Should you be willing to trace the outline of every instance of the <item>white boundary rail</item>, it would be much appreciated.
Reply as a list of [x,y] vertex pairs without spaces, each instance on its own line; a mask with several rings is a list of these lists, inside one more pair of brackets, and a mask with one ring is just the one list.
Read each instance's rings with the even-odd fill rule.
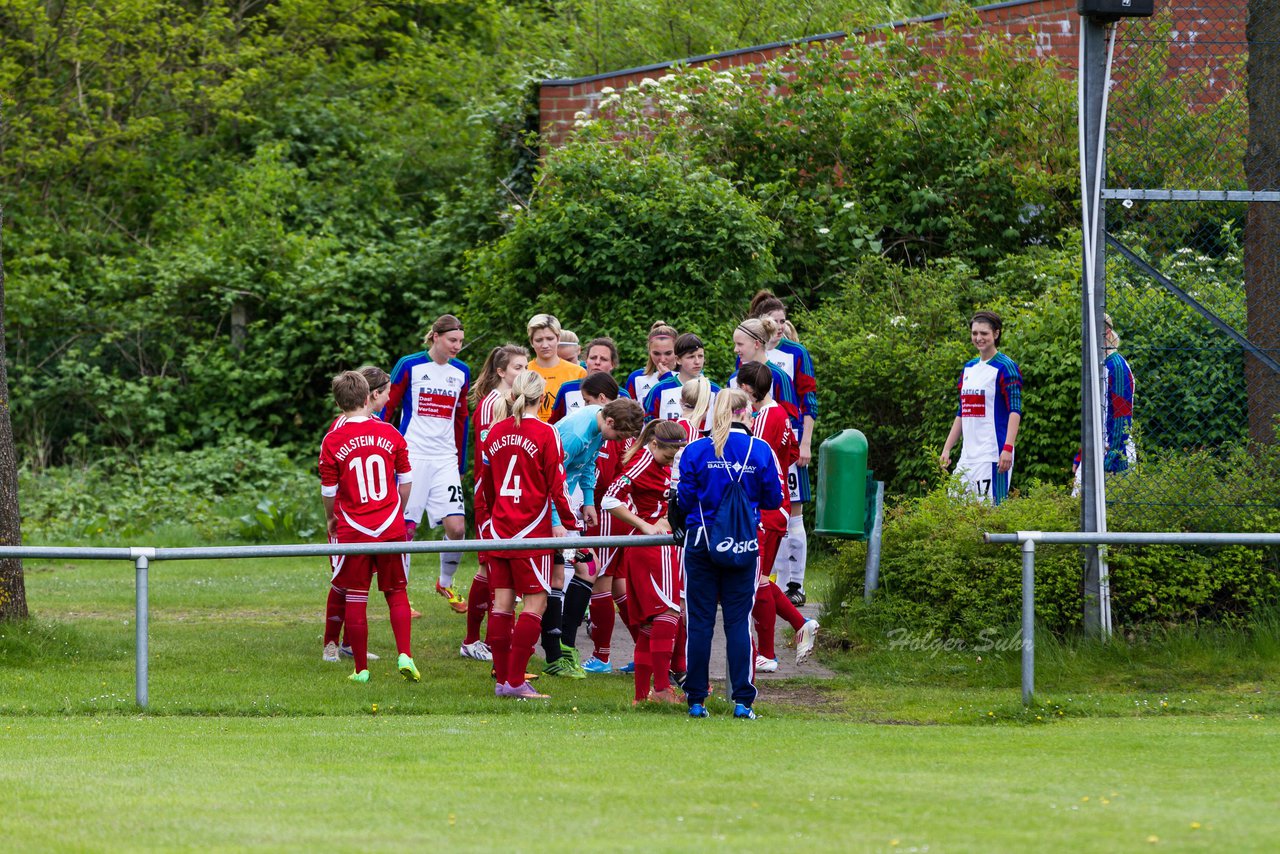
[[136,653],[136,704],[143,709],[147,709],[149,666],[148,640],[149,622],[148,575],[150,562],[157,561],[319,556],[361,554],[418,554],[448,552],[506,551],[526,549],[554,550],[599,547],[649,546],[672,544],[671,535],[627,535],[608,537],[570,537],[511,540],[442,540],[416,543],[318,544],[265,545],[255,546],[172,548],[144,547],[112,548],[70,547],[26,547],[0,546],[0,558],[102,560],[121,560],[134,562],[136,572],[135,623]]
[[1022,578],[1022,637],[1021,682],[1023,704],[1030,704],[1034,690],[1034,573],[1036,544],[1071,545],[1223,545],[1280,546],[1280,534],[1255,533],[1121,533],[1020,531],[1015,533],[983,533],[984,542],[994,544],[1021,544],[1023,565]]

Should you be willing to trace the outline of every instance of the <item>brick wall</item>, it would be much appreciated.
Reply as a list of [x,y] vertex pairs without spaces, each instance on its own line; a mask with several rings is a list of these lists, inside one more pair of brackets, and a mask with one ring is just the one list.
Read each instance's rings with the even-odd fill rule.
[[[1244,54],[1245,14],[1223,15],[1223,0],[1159,0],[1156,11],[1171,21],[1169,74],[1194,74],[1203,79],[1201,100],[1211,100],[1216,92],[1239,86],[1227,65]],[[1078,59],[1080,18],[1076,11],[1076,0],[1015,0],[975,8],[978,24],[958,34],[966,44],[976,45],[979,34],[1003,34],[1010,38],[1026,40],[1030,53],[1038,57],[1057,57],[1072,75]],[[572,133],[577,112],[593,115],[605,86],[618,90],[640,83],[644,78],[662,76],[676,63],[670,62],[587,77],[543,81],[540,90],[540,123],[545,146],[556,147]],[[927,47],[931,43],[940,45],[948,15],[939,14],[907,22],[899,22],[855,34],[833,33],[798,41],[759,46],[681,61],[686,65],[707,65],[716,69],[762,64],[800,44],[815,42],[840,43],[851,37],[871,41],[882,39],[888,32],[908,30],[912,39]],[[1117,56],[1116,76],[1121,75],[1124,55]],[[1224,51],[1224,42],[1234,46]]]

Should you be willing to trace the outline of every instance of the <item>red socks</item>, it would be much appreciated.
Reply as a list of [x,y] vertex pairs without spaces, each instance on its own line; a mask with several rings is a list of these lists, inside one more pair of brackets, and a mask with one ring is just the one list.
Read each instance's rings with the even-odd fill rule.
[[609,662],[611,653],[610,646],[615,623],[614,605],[611,592],[607,591],[600,593],[592,593],[589,606],[592,628],[591,635],[594,646],[593,655],[602,662]]
[[412,657],[411,648],[411,624],[410,607],[406,589],[389,591],[384,594],[388,604],[391,627],[395,638],[398,653]]
[[367,616],[367,607],[368,591],[348,591],[346,595],[345,616],[346,637],[352,649],[355,671],[359,672],[368,669],[367,652],[368,631]]
[[628,613],[628,598],[625,593],[620,596],[615,596],[615,602],[626,627],[631,635],[634,643],[639,644],[639,627],[633,623]]
[[[496,680],[499,685],[507,683],[513,632],[514,616],[511,612],[504,612],[492,610],[489,617],[488,632],[489,642],[492,652]],[[520,676],[523,682],[523,670]]]
[[651,678],[653,674],[650,643],[651,639],[650,627],[646,625],[639,630],[634,657],[634,699],[641,702],[647,700]]
[[473,580],[467,596],[468,609],[466,619],[466,633],[463,644],[469,644],[474,643],[480,639],[480,628],[485,614],[489,607],[490,591],[487,578],[481,578],[477,576]]
[[510,658],[506,683],[513,688],[519,688],[525,681],[524,675],[535,646],[541,636],[542,616],[525,611],[521,614],[513,632],[511,640]]
[[654,619],[651,627],[650,650],[651,665],[654,691],[659,692],[669,689],[670,684],[669,674],[679,618],[674,614],[662,614]]
[[[777,612],[775,599],[769,590],[762,588],[758,588],[752,615],[755,627],[758,655],[771,659],[776,659],[775,641]],[[777,589],[776,584],[770,583],[766,587]]]
[[324,644],[337,643],[340,637],[344,616],[346,597],[345,589],[331,585],[326,604],[326,618],[324,632]]
[[771,582],[769,588],[776,607],[777,614],[787,621],[796,632],[806,623],[806,619],[788,598],[783,590],[777,583]]

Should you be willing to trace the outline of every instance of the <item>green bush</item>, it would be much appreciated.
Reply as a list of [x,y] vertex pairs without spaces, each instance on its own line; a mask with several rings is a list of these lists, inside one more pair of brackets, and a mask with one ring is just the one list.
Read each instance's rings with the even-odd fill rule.
[[778,234],[775,226],[725,179],[661,153],[632,158],[611,147],[578,142],[550,155],[536,200],[529,209],[516,214],[511,231],[472,257],[465,320],[470,328],[485,330],[484,346],[525,339],[525,323],[532,313],[545,311],[557,315],[566,327],[614,336],[626,367],[645,363],[645,331],[656,318],[679,324],[680,331],[698,332],[707,342],[708,376],[720,382],[732,368],[732,354],[727,344],[739,316],[725,306],[744,306],[756,289],[775,285],[776,277],[771,247]]
[[840,281],[840,292],[816,310],[797,317],[819,371],[820,431],[824,436],[853,426],[868,435],[871,465],[890,493],[920,495],[943,478],[936,460],[957,408],[956,383],[963,364],[975,355],[967,336],[967,319],[978,305],[1000,311],[1005,323],[1001,349],[1018,363],[1023,376],[1023,415],[1014,485],[1035,478],[1062,483],[1069,482],[1071,461],[1079,441],[1079,294],[1068,274],[1071,250],[1040,251],[1001,262],[993,274],[982,279],[971,265],[952,259],[909,270],[884,259],[868,259],[853,267]]
[[[881,626],[933,632],[940,637],[978,638],[982,632],[1019,625],[1021,609],[1021,562],[1016,547],[983,544],[982,533],[1027,530],[1074,530],[1079,506],[1065,488],[1034,483],[996,508],[953,498],[945,487],[888,509],[884,525],[880,573],[881,587],[869,610],[858,608],[864,576],[865,544],[842,545],[833,586],[836,593],[827,607],[837,620],[856,614],[871,617]],[[1036,566],[1037,621],[1057,632],[1080,624],[1080,565],[1076,549],[1044,547],[1038,551]]]
[[[1016,548],[982,544],[982,533],[1025,530],[1076,531],[1080,506],[1065,487],[1033,482],[996,508],[953,498],[945,487],[890,508],[885,517],[881,566],[881,588],[869,609],[861,606],[866,546],[858,543],[838,547],[828,608],[834,621],[851,625],[850,634],[858,634],[857,624],[933,632],[940,637],[976,638],[982,631],[1016,626],[1020,616],[1021,564]],[[1238,546],[1220,547],[1127,546],[1108,549],[1113,623],[1119,632],[1172,623],[1209,621],[1236,626],[1280,603],[1280,550]],[[1214,531],[1218,506],[1195,501],[1194,492],[1205,476],[1244,479],[1245,458],[1227,460],[1204,454],[1196,458],[1144,463],[1126,475],[1108,480],[1111,499],[1125,501],[1142,492],[1142,476],[1181,486],[1169,495],[1186,524],[1175,530]],[[1081,626],[1082,560],[1076,547],[1040,545],[1036,553],[1036,615],[1038,623],[1059,634]],[[1114,531],[1167,530],[1155,503],[1113,504],[1108,525]],[[1264,504],[1234,515],[1236,532],[1280,530],[1280,494],[1259,497]],[[1251,457],[1253,468],[1266,470],[1270,484],[1280,483],[1280,452]]]
[[[325,531],[316,475],[294,464],[282,450],[241,438],[195,451],[151,451],[136,459],[120,453],[104,456],[88,464],[70,464],[34,472],[28,468],[21,470],[19,487],[23,537],[26,544],[94,542],[125,545],[124,539],[145,539],[161,528],[183,528],[205,541],[234,539],[287,541],[307,539]],[[240,518],[255,508],[267,521]]]

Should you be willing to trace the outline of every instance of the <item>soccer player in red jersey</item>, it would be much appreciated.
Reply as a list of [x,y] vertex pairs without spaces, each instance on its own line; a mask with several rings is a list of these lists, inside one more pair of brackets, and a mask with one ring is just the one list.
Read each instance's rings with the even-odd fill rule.
[[[669,674],[680,618],[683,581],[680,550],[674,545],[627,547],[624,557],[628,589],[628,605],[632,620],[640,626],[635,655],[633,706],[648,700],[669,703],[683,703],[670,686]],[[624,459],[624,473],[615,480],[602,502],[602,508],[633,533],[650,535],[671,532],[666,516],[671,486],[671,465],[677,453],[686,443],[685,430],[670,421],[652,421],[645,428],[636,444]]]
[[[635,642],[639,633],[631,623],[628,610],[625,574],[623,570],[623,549],[616,547],[595,549],[595,573],[589,605],[593,654],[581,665],[586,672],[599,674],[612,672],[611,657],[611,639],[616,624],[615,605]],[[605,494],[621,472],[623,456],[636,442],[635,436],[605,441],[596,460],[597,470],[596,490],[601,495]],[[618,534],[618,524],[609,513],[600,513],[597,531],[589,531],[588,535],[611,536]]]
[[818,414],[816,375],[811,354],[796,338],[794,327],[787,321],[785,304],[769,290],[760,290],[752,300],[748,317],[770,319],[779,327],[768,343],[767,361],[781,369],[793,382],[797,396],[798,416],[793,414],[792,425],[799,441],[799,457],[788,473],[788,485],[791,496],[791,518],[777,558],[776,572],[780,585],[785,587],[789,599],[797,606],[804,604],[806,597],[803,586],[807,560],[807,536],[803,522],[803,504],[811,499],[809,468],[812,457],[812,442]]
[[[465,467],[470,369],[456,357],[463,347],[464,329],[457,317],[446,314],[436,319],[425,339],[429,349],[400,358],[391,374],[391,392],[386,409],[386,420],[399,409],[398,419],[393,422],[408,441],[415,476],[414,487],[404,510],[408,540],[412,540],[424,512],[430,527],[443,526],[447,541],[465,538],[464,502],[460,476]],[[453,590],[453,578],[461,558],[460,552],[440,552],[439,577],[434,588],[456,613],[466,613],[466,601]]]
[[[559,435],[554,428],[536,418],[547,386],[541,376],[530,370],[517,375],[511,391],[495,407],[494,422],[483,442],[479,495],[490,515],[480,535],[489,539],[515,539],[565,536],[565,525],[577,526],[567,496]],[[495,596],[489,629],[496,680],[495,696],[522,699],[545,699],[525,679],[525,670],[541,632],[541,624],[551,586],[553,550],[522,549],[487,553],[488,577]],[[517,623],[514,617],[515,596],[523,596],[523,608]],[[551,510],[553,503],[563,524],[552,525]]]
[[[345,590],[334,585],[331,580],[326,609],[326,616],[322,661],[333,663],[339,662],[341,656],[352,657],[353,653],[350,644],[339,644],[345,611]],[[364,415],[373,417],[385,407],[389,392],[389,375],[379,367],[367,365],[357,369],[369,384],[370,392],[368,404],[363,411]],[[346,423],[347,415],[338,415],[325,434]],[[378,660],[379,656],[369,652],[366,657],[371,661]],[[337,566],[330,566],[335,572]],[[337,560],[336,555],[331,562]]]
[[802,663],[812,652],[819,623],[803,617],[778,584],[770,579],[780,543],[787,532],[790,515],[790,497],[786,487],[786,474],[790,465],[798,458],[799,448],[787,412],[771,399],[772,375],[768,365],[758,362],[748,362],[743,365],[738,374],[739,387],[751,398],[753,412],[752,433],[771,447],[777,460],[782,481],[783,501],[780,508],[761,511],[760,537],[760,568],[757,593],[753,610],[757,641],[756,671],[776,672],[775,636],[776,617],[781,614],[796,632],[797,664]]
[[[482,443],[495,422],[494,412],[497,402],[511,389],[514,379],[526,369],[529,357],[528,351],[523,347],[512,343],[495,348],[489,353],[473,386],[470,401],[474,413],[475,521],[477,531],[488,521],[489,512],[478,495],[481,469]],[[492,661],[492,650],[480,636],[480,629],[492,599],[485,560],[481,560],[467,596],[467,612],[466,633],[460,649],[460,656],[481,661]]]
[[[345,421],[330,431],[322,441],[319,459],[322,496],[330,539],[338,543],[404,542],[403,506],[411,490],[412,480],[407,443],[395,429],[368,414],[370,391],[367,380],[358,372],[350,371],[335,376],[332,385],[335,400],[344,413]],[[345,620],[346,634],[352,648],[355,668],[351,681],[368,683],[367,648],[368,630],[366,609],[370,585],[375,572],[388,604],[391,623],[399,655],[397,666],[404,678],[417,681],[421,678],[411,655],[411,623],[407,593],[408,556],[403,554],[335,556],[333,585],[346,591]]]

